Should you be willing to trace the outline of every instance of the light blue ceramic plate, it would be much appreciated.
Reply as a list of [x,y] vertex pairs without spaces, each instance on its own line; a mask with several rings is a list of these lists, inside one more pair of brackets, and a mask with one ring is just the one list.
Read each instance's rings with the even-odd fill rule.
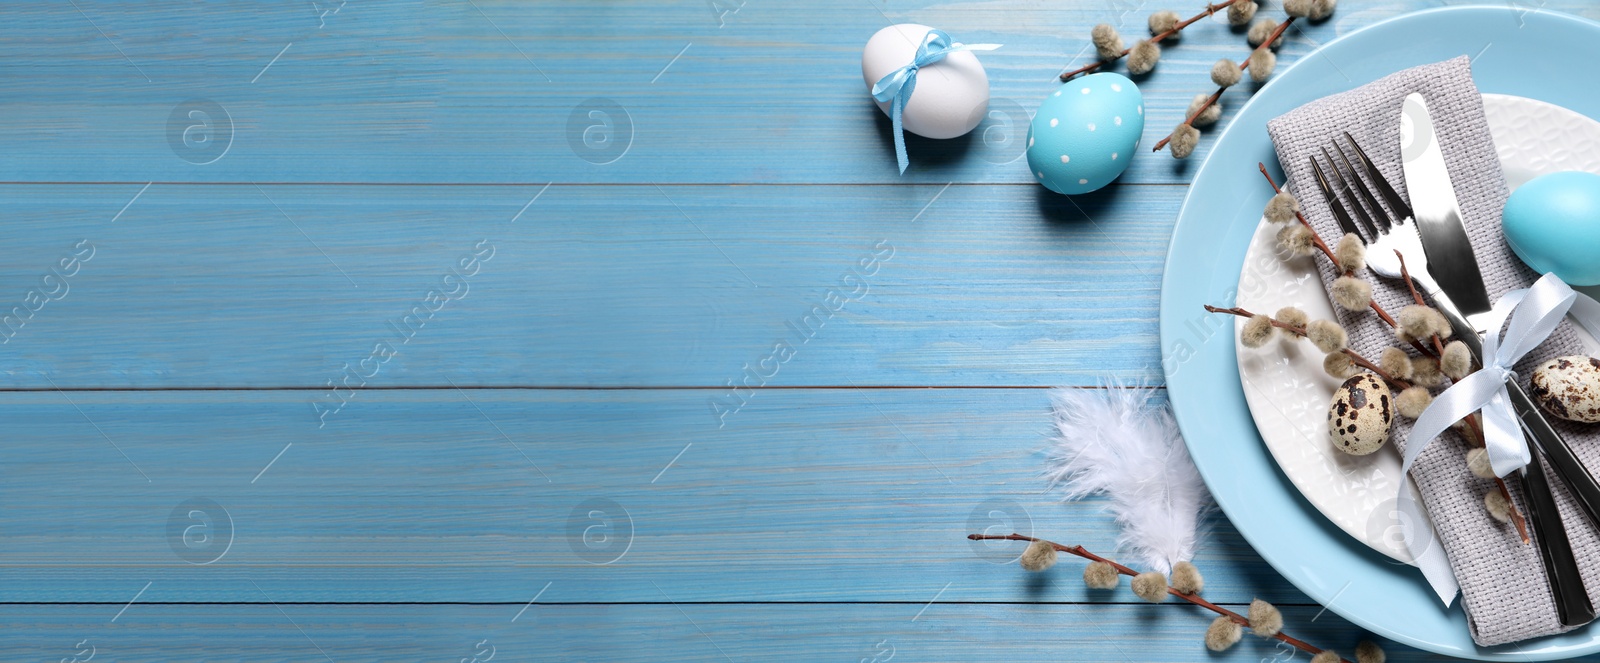
[[1174,231],[1163,282],[1160,318],[1163,361],[1172,403],[1194,459],[1221,508],[1247,540],[1284,577],[1315,600],[1359,626],[1402,643],[1446,655],[1487,660],[1528,661],[1564,658],[1600,651],[1600,628],[1591,626],[1569,634],[1487,649],[1473,645],[1460,604],[1444,610],[1413,567],[1398,565],[1339,530],[1308,504],[1279,470],[1257,434],[1245,402],[1236,366],[1231,319],[1205,314],[1201,304],[1231,302],[1247,246],[1269,192],[1255,165],[1264,161],[1282,181],[1265,127],[1268,120],[1306,102],[1369,82],[1400,69],[1463,55],[1474,56],[1473,73],[1480,90],[1539,99],[1600,118],[1600,88],[1584,68],[1600,60],[1600,24],[1561,14],[1532,11],[1511,5],[1445,8],[1397,17],[1339,38],[1282,71],[1242,107],[1196,175]]

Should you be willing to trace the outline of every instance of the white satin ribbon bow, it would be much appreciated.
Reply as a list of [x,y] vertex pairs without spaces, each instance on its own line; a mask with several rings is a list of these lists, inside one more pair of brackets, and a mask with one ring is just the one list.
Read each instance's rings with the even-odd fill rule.
[[[1516,378],[1513,366],[1548,337],[1568,313],[1592,335],[1600,339],[1600,302],[1575,291],[1553,274],[1545,274],[1530,288],[1508,291],[1497,301],[1484,321],[1488,331],[1483,340],[1481,369],[1456,382],[1439,395],[1415,422],[1408,437],[1400,476],[1407,476],[1413,464],[1430,443],[1453,424],[1480,409],[1486,449],[1496,476],[1504,477],[1527,465],[1531,454],[1506,390],[1506,380]],[[1433,536],[1421,537],[1409,534],[1406,538],[1407,549],[1440,599],[1448,606],[1460,588],[1439,545],[1434,545]],[[1397,503],[1400,514],[1411,523],[1428,523],[1402,480]],[[1508,316],[1511,321],[1503,336],[1499,333]]]

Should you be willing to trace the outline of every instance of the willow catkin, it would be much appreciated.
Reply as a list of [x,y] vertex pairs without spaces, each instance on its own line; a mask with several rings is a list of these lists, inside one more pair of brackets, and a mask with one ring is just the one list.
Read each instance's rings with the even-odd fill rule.
[[1364,241],[1353,233],[1347,233],[1338,241],[1334,253],[1335,259],[1341,272],[1351,274],[1365,268],[1365,255],[1366,249]]
[[1225,651],[1241,640],[1243,628],[1229,617],[1219,616],[1213,620],[1206,630],[1204,641],[1206,646],[1210,651],[1217,652]]
[[1436,334],[1443,338],[1448,338],[1453,331],[1444,315],[1432,307],[1417,305],[1409,305],[1402,309],[1398,317],[1398,322],[1402,330],[1413,338],[1424,339]]
[[1214,63],[1210,74],[1212,82],[1221,87],[1229,87],[1238,83],[1242,76],[1241,68],[1230,59],[1223,58]]
[[1412,367],[1409,355],[1398,347],[1385,347],[1380,355],[1378,364],[1381,369],[1391,377],[1401,380],[1410,380]]
[[[1247,41],[1251,47],[1258,47],[1270,37],[1277,30],[1278,22],[1270,18],[1262,18],[1251,25],[1247,32]],[[1280,34],[1269,48],[1276,48],[1282,45],[1284,37]]]
[[1278,231],[1276,238],[1278,251],[1288,257],[1305,257],[1314,254],[1317,250],[1312,231],[1303,225],[1297,223],[1286,225]]
[[1370,641],[1361,641],[1357,646],[1355,650],[1356,663],[1386,663],[1386,654],[1378,645]]
[[1259,83],[1265,82],[1274,72],[1276,64],[1276,55],[1269,49],[1259,49],[1252,52],[1248,60],[1248,68],[1252,81]]
[[1419,386],[1413,386],[1403,390],[1395,397],[1395,404],[1397,412],[1407,418],[1416,419],[1432,404],[1433,396],[1427,389]]
[[1472,357],[1470,351],[1462,341],[1456,340],[1446,345],[1439,363],[1441,372],[1448,376],[1453,380],[1460,380],[1471,372]]
[[1359,374],[1362,370],[1355,364],[1353,359],[1343,352],[1334,352],[1326,355],[1324,359],[1323,366],[1325,373],[1337,379],[1344,380]]
[[1438,387],[1444,380],[1437,360],[1431,357],[1420,356],[1412,358],[1412,376],[1411,381],[1414,385],[1430,388]]
[[1237,26],[1248,24],[1255,15],[1260,6],[1252,0],[1238,0],[1228,7],[1227,19],[1230,25]]
[[1510,503],[1497,487],[1488,491],[1484,497],[1484,506],[1491,517],[1502,523],[1510,522]]
[[1173,566],[1171,581],[1172,587],[1185,594],[1197,594],[1204,588],[1204,580],[1197,567],[1189,561],[1181,561]]
[[1248,348],[1258,348],[1263,346],[1275,336],[1277,329],[1272,323],[1271,319],[1264,315],[1257,314],[1253,316],[1245,323],[1240,332],[1240,338],[1241,344]]
[[1280,191],[1269,200],[1264,210],[1264,216],[1271,223],[1283,223],[1294,220],[1301,211],[1301,206],[1293,195],[1286,191]]
[[1093,27],[1091,31],[1091,40],[1096,49],[1097,57],[1103,61],[1114,60],[1121,57],[1124,49],[1122,40],[1116,29],[1109,24],[1101,23]]
[[1178,125],[1171,135],[1169,143],[1171,155],[1177,159],[1184,159],[1191,155],[1199,140],[1200,132],[1188,123]]
[[1083,573],[1083,577],[1086,585],[1094,589],[1107,590],[1116,588],[1120,579],[1120,573],[1109,563],[1101,561],[1094,561],[1086,566]]
[[1019,559],[1020,565],[1026,570],[1034,572],[1044,571],[1050,568],[1056,563],[1058,556],[1056,549],[1051,545],[1042,541],[1033,541],[1027,547]]
[[1159,60],[1161,55],[1160,47],[1148,40],[1141,40],[1134,45],[1128,54],[1128,71],[1134,75],[1142,75],[1150,72]]
[[[1181,19],[1176,12],[1169,10],[1161,10],[1151,14],[1148,19],[1148,28],[1152,36],[1173,30]],[[1163,39],[1170,40],[1176,40],[1181,35],[1181,31],[1171,34]]]
[[1491,479],[1496,477],[1486,449],[1480,447],[1471,449],[1466,453],[1466,463],[1469,470],[1474,476],[1484,479]]
[[1285,0],[1283,6],[1286,13],[1291,16],[1307,18],[1311,20],[1322,20],[1331,15],[1336,7],[1336,0]]
[[1165,601],[1168,595],[1166,578],[1163,574],[1156,572],[1145,572],[1135,576],[1130,584],[1133,593],[1140,598],[1153,603],[1159,603]]
[[1253,600],[1249,607],[1247,617],[1253,633],[1260,637],[1269,638],[1278,634],[1283,628],[1283,618],[1280,612],[1276,607],[1258,598]]
[[1344,276],[1336,279],[1330,289],[1330,293],[1335,303],[1346,310],[1357,311],[1368,308],[1372,301],[1372,286],[1368,282],[1352,277]]
[[1348,336],[1344,328],[1337,323],[1329,320],[1317,320],[1311,322],[1307,327],[1309,340],[1320,350],[1326,353],[1336,353],[1348,346]]
[[[1288,306],[1279,309],[1272,318],[1283,325],[1305,329],[1308,324],[1309,316],[1302,310],[1292,306]],[[1298,336],[1298,334],[1287,329],[1282,330],[1286,333]]]
[[1195,96],[1186,110],[1186,117],[1192,118],[1191,123],[1196,126],[1209,126],[1215,124],[1220,118],[1222,111],[1220,103],[1209,103],[1211,98],[1208,94],[1200,93]]

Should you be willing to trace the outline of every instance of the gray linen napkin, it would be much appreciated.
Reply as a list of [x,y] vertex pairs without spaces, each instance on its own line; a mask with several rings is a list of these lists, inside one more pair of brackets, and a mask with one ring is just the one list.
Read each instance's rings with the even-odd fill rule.
[[[1532,284],[1539,277],[1512,254],[1500,230],[1501,209],[1508,195],[1477,88],[1472,81],[1469,60],[1466,56],[1405,70],[1355,89],[1308,103],[1269,122],[1267,127],[1292,192],[1298,197],[1308,220],[1330,244],[1342,234],[1315,182],[1308,160],[1344,131],[1351,133],[1401,195],[1407,195],[1400,159],[1399,118],[1402,99],[1413,91],[1426,97],[1467,228],[1491,297]],[[1418,457],[1412,471],[1460,586],[1474,641],[1485,647],[1571,630],[1560,625],[1536,546],[1522,544],[1513,526],[1492,520],[1483,506],[1483,495],[1493,488],[1493,481],[1476,478],[1467,470],[1464,457],[1469,445],[1451,430]],[[1592,601],[1600,607],[1600,534],[1581,512],[1563,484],[1554,480],[1556,498]],[[1391,330],[1371,312],[1340,312],[1340,321],[1350,333],[1352,348],[1375,359],[1384,347],[1398,344]],[[1525,378],[1538,363],[1555,356],[1582,353],[1583,347],[1569,320],[1515,369]],[[1588,467],[1600,472],[1600,426],[1552,420]],[[1393,315],[1413,301],[1402,283],[1368,274],[1378,302]],[[1402,448],[1412,422],[1397,418],[1392,439]],[[1325,284],[1337,276],[1325,259],[1317,258]],[[1526,504],[1514,483],[1510,482],[1517,505]]]

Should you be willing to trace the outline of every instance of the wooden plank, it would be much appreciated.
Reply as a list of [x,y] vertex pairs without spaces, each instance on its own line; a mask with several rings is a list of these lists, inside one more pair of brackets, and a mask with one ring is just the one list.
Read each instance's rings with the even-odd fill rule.
[[[319,605],[164,605],[135,602],[114,624],[108,621],[123,606],[0,606],[0,645],[18,660],[66,660],[93,652],[95,660],[168,661],[178,654],[193,660],[268,661],[384,661],[405,660],[490,661],[668,661],[905,661],[1052,660],[1160,663],[1202,660],[1238,662],[1305,660],[1307,655],[1249,635],[1228,653],[1206,652],[1201,639],[1212,614],[1190,605],[981,605],[914,602],[905,604],[723,605],[660,602],[652,605],[547,605],[544,597],[512,621],[524,605],[335,606]],[[1285,607],[1286,630],[1297,637],[1336,648],[1350,658],[1356,642],[1373,637],[1317,607]],[[1380,640],[1394,663],[1444,660]]]
[[[0,386],[11,388],[325,387],[344,382],[345,366],[366,376],[350,386],[681,386],[771,385],[1019,385],[1094,384],[1103,376],[1154,383],[1160,380],[1155,323],[1159,276],[1173,217],[1158,211],[1176,206],[1183,191],[1172,187],[1130,188],[1067,200],[1031,186],[552,186],[548,187],[118,185],[0,185],[0,221],[10,232],[0,252],[1,313],[12,314],[0,327]],[[49,271],[74,252],[91,252],[70,276]],[[360,367],[382,342],[395,352],[391,360]],[[428,292],[466,295],[441,303]]]
[[[9,3],[0,33],[0,146],[0,279],[12,307],[49,300],[24,326],[1,325],[0,390],[7,425],[0,484],[0,649],[13,658],[69,660],[89,644],[102,660],[469,660],[493,646],[499,660],[874,660],[980,660],[1045,656],[1075,660],[1286,660],[1286,653],[1251,639],[1222,657],[1201,653],[1204,612],[1083,589],[1072,558],[1044,578],[1001,563],[1019,547],[976,548],[960,537],[975,528],[1022,529],[1106,552],[1116,534],[1099,501],[1059,505],[1036,479],[1050,425],[1042,389],[852,389],[858,385],[1089,386],[1104,376],[1159,383],[1154,323],[1157,280],[1181,186],[1193,165],[1146,154],[1108,191],[1067,201],[1033,186],[1003,125],[1036,106],[1097,21],[1118,22],[1132,38],[1146,11],[1112,3],[764,3],[642,2],[140,3]],[[887,120],[866,100],[856,63],[867,35],[891,21],[916,20],[1006,47],[985,56],[999,115],[966,140],[911,142],[913,169],[895,174]],[[1200,557],[1212,599],[1239,606],[1257,595],[1285,605],[1296,635],[1348,648],[1359,633],[1284,582],[1219,518]],[[1148,98],[1147,146],[1176,122],[1214,59],[1243,54],[1240,36],[1201,24],[1140,84]],[[482,239],[497,251],[470,279],[471,297],[451,301],[391,357],[373,350]],[[769,377],[749,378],[858,261],[894,247],[853,298]],[[1414,0],[1387,8],[1344,6],[1334,20],[1291,33],[1281,67],[1341,32],[1429,4]],[[581,140],[590,98],[615,101],[631,127],[617,160]],[[229,132],[184,132],[200,99],[225,110]],[[341,381],[372,364],[364,391],[304,389]],[[96,253],[75,269],[60,262],[87,240]],[[433,605],[304,605],[341,601],[441,602]],[[172,390],[215,387],[298,387],[298,391]],[[1419,653],[1391,648],[1391,661],[1423,660]],[[1574,0],[1543,7],[1597,12]]]
[[[525,601],[548,582],[547,600],[562,602],[654,602],[663,590],[679,601],[924,601],[945,584],[949,601],[1131,601],[1131,594],[1101,595],[1072,580],[1082,565],[1074,558],[1062,562],[1063,580],[1043,592],[1012,563],[1021,544],[978,545],[963,538],[972,531],[1030,532],[1111,554],[1117,530],[1099,501],[1061,505],[1038,477],[1051,427],[1045,389],[763,390],[719,429],[709,390],[366,390],[319,429],[308,391],[6,393],[7,444],[0,462],[4,499],[19,507],[0,510],[0,601],[122,602],[148,583],[143,602],[253,601],[257,585],[278,601]],[[1207,595],[1219,601],[1309,602],[1280,580],[1219,517],[1197,563],[1208,574]]]
[[[418,182],[941,183],[951,181],[1032,184],[1011,127],[1053,90],[1055,74],[1085,60],[1089,27],[1102,21],[1120,24],[1129,44],[1142,33],[1147,9],[1130,3],[984,2],[879,4],[852,0],[800,3],[683,0],[588,3],[450,2],[341,3],[81,3],[81,13],[52,2],[11,3],[0,31],[0,54],[9,65],[1,76],[0,178],[7,181]],[[1003,43],[1003,49],[983,54],[997,111],[988,124],[965,138],[947,141],[912,140],[913,169],[897,175],[887,121],[869,100],[858,64],[866,38],[892,21],[930,23],[967,41]],[[1210,20],[1191,27],[1153,73],[1138,80],[1148,99],[1144,146],[1151,146],[1181,120],[1193,95],[1212,91],[1206,72],[1217,58],[1241,59],[1249,51],[1242,34]],[[1388,16],[1436,4],[1414,0],[1380,8],[1343,7],[1330,21],[1291,30],[1279,66],[1286,66],[1336,35]],[[1189,164],[1151,153],[1133,161],[1124,183],[1185,183],[1211,142],[1205,141]],[[229,121],[188,120],[187,101],[204,99],[223,107]],[[206,127],[232,126],[227,152],[217,157]],[[1542,8],[1595,11],[1581,0],[1551,0]],[[1224,105],[1236,109],[1247,97],[1249,84],[1229,92]],[[1277,5],[1268,5],[1262,15],[1284,16]],[[608,99],[623,110],[587,102]]]

